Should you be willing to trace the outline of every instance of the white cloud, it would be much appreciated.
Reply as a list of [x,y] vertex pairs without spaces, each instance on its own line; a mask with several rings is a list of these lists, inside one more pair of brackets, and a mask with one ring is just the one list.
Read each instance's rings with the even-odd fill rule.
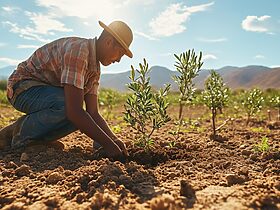
[[19,8],[15,7],[7,6],[3,6],[2,8],[5,12],[10,13],[12,13],[16,11],[17,10],[19,10]]
[[202,38],[197,39],[202,42],[207,42],[211,43],[224,42],[228,41],[228,39],[226,38],[218,38],[214,39]]
[[258,59],[264,59],[266,57],[262,55],[257,55],[253,58]]
[[118,8],[132,6],[132,5],[137,6],[150,6],[156,2],[156,0],[126,0],[118,2],[117,0],[114,0],[115,5],[117,5],[114,7]]
[[55,18],[50,15],[45,15],[38,13],[32,13],[27,11],[24,13],[28,16],[35,26],[35,27],[33,30],[33,32],[41,34],[48,34],[52,33],[50,31],[69,32],[73,31],[71,30],[73,29],[66,28],[64,24],[63,23],[59,21],[54,19]]
[[153,18],[149,24],[150,27],[153,35],[159,37],[165,37],[172,36],[172,35],[180,33],[186,30],[184,23],[188,20],[192,13],[194,13],[204,11],[214,4],[214,2],[211,2],[211,3],[188,7],[182,4],[183,3],[172,4],[169,6],[155,18]]
[[242,28],[247,31],[258,32],[263,32],[272,33],[270,32],[269,31],[268,25],[268,21],[271,17],[272,16],[265,15],[263,16],[258,17],[256,16],[247,16],[242,22]]
[[40,13],[33,13],[26,11],[25,14],[30,20],[33,25],[32,26],[28,25],[24,27],[21,27],[16,24],[18,23],[13,23],[9,21],[6,21],[2,23],[10,27],[10,32],[16,33],[17,34],[21,37],[25,39],[32,40],[36,40],[45,43],[50,41],[50,39],[46,39],[42,36],[47,35],[54,35],[54,31],[63,32],[68,32],[72,31],[72,29],[66,28],[64,24],[63,23],[59,21],[54,19],[50,14],[46,15],[44,15]]
[[207,55],[203,55],[202,59],[203,61],[208,60],[217,60],[217,57],[215,55],[211,54],[205,54]]
[[120,17],[120,8],[127,7],[133,5],[137,5],[142,6],[140,5],[148,6],[154,3],[156,0],[108,0],[104,1],[96,0],[85,0],[81,1],[73,0],[36,0],[36,4],[39,6],[45,7],[57,15],[64,16],[69,16],[83,18],[88,18],[93,17],[97,18],[106,22],[116,18]]
[[13,8],[8,6],[4,7],[2,7],[3,10],[7,12],[12,12],[13,10]]
[[38,35],[34,33],[34,29],[33,29],[29,27],[28,26],[24,28],[20,28],[16,23],[13,23],[9,21],[6,21],[2,23],[5,25],[10,26],[10,32],[12,32],[16,34],[19,34],[19,36],[25,39],[30,40],[35,40],[45,43],[52,41],[50,39],[46,39],[41,36]]
[[114,17],[118,17],[120,16],[119,12],[118,14],[115,13],[119,10],[116,9],[119,8],[123,6],[123,1],[119,0],[114,0],[116,1],[110,0],[105,1],[95,0],[85,0],[81,1],[73,0],[36,0],[37,5],[48,8],[50,12],[51,12],[61,17],[66,16],[76,17],[85,19],[93,17],[97,18],[104,21],[104,22],[111,21]]
[[280,68],[280,65],[273,65],[271,66],[269,67],[271,68]]
[[159,40],[157,38],[153,37],[142,32],[136,31],[133,33],[139,36],[141,36],[150,40]]
[[35,45],[17,45],[17,48],[20,49],[36,49],[40,47],[41,46]]
[[0,62],[10,65],[16,65],[20,63],[21,61],[22,63],[22,60],[12,59],[13,58],[0,57]]

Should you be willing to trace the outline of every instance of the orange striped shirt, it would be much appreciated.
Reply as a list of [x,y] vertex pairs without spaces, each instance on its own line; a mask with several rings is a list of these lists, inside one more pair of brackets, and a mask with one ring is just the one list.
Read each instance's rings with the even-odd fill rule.
[[84,90],[84,94],[97,94],[97,90],[99,85],[100,73],[100,64],[96,58],[96,38],[92,39],[88,39],[76,37],[68,37],[59,39],[45,45],[38,49],[25,61],[19,64],[8,80],[7,91],[8,98],[16,97],[13,92],[13,87],[18,81],[27,80],[35,80],[34,86],[41,82],[44,84],[63,87],[65,84],[69,84]]

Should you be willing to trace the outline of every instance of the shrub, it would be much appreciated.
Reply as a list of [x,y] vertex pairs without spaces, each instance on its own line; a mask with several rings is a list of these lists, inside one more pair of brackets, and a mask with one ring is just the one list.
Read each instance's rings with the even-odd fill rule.
[[261,111],[262,105],[264,101],[264,99],[262,95],[262,91],[258,89],[254,88],[256,89],[254,89],[250,91],[246,91],[244,95],[242,104],[247,114],[247,118],[246,125],[248,125],[251,117],[252,116]]
[[[151,91],[150,78],[148,75],[148,64],[144,58],[144,64],[139,63],[140,70],[136,69],[136,71],[132,65],[131,68],[131,76],[129,77],[131,81],[128,85],[128,88],[134,93],[131,95],[129,95],[126,101],[125,106],[124,120],[130,124],[132,128],[137,131],[138,137],[136,143],[137,145],[149,150],[151,145],[153,144],[152,135],[155,130],[161,128],[166,122],[170,121],[170,117],[168,116],[166,111],[168,106],[166,99],[167,94],[170,89],[170,85],[168,85],[164,88],[155,93]],[[136,78],[136,73],[140,75]]]
[[277,115],[278,122],[280,119],[280,96],[274,96],[270,101],[272,105],[278,109],[278,117]]
[[228,101],[229,92],[229,88],[225,86],[225,85],[222,78],[218,73],[213,70],[210,73],[210,75],[205,82],[205,89],[202,94],[205,105],[211,110],[212,117],[212,121],[213,135],[216,136],[216,131],[217,131],[216,127],[216,123],[217,109],[221,109],[225,106]]
[[261,142],[262,143],[257,144],[254,146],[254,150],[260,152],[264,152],[268,151],[270,147],[269,146],[268,141],[268,137],[262,137]]
[[7,80],[0,80],[0,90],[4,90],[2,91],[6,90],[7,84]]
[[180,75],[176,76],[178,75],[173,76],[173,80],[177,83],[180,93],[179,102],[179,120],[181,121],[183,117],[182,115],[183,113],[183,108],[185,104],[192,101],[194,97],[195,90],[193,80],[198,74],[203,64],[202,60],[201,62],[202,56],[202,52],[199,53],[199,56],[196,55],[194,49],[192,49],[180,54],[179,56],[175,54],[174,55],[177,60],[175,66]]
[[106,113],[105,118],[108,120],[111,115],[111,113],[114,107],[119,103],[121,99],[121,95],[118,91],[111,89],[102,89],[100,92],[98,100],[100,105],[105,107],[105,108],[104,112]]
[[6,91],[4,91],[0,90],[0,103],[3,104],[10,104],[8,100],[6,95]]

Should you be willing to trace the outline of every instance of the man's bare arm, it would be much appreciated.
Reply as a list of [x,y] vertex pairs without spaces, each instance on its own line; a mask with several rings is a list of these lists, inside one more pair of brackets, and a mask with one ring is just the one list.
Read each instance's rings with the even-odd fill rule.
[[113,141],[111,139],[100,127],[91,116],[90,114],[83,109],[83,103],[84,99],[83,94],[83,90],[75,87],[71,85],[65,84],[64,88],[66,113],[67,117],[80,131],[84,133],[91,138],[95,140],[105,148],[109,155],[115,156],[122,155],[122,152],[118,145]]
[[107,123],[104,119],[99,113],[98,104],[98,95],[88,94],[85,96],[86,108],[87,112],[91,115],[94,120],[107,135],[113,140],[114,140],[117,145],[121,148],[125,155],[128,155],[128,153],[125,145],[122,140],[118,139],[118,138],[111,130]]

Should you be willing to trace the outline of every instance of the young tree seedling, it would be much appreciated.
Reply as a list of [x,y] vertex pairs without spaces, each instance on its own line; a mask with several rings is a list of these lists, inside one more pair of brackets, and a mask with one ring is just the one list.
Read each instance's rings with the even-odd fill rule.
[[202,59],[202,53],[201,51],[197,56],[194,50],[195,49],[192,49],[180,54],[179,56],[175,54],[174,55],[176,59],[176,61],[175,65],[174,65],[179,73],[179,75],[177,75],[173,76],[173,80],[177,83],[179,91],[180,91],[179,104],[179,121],[182,121],[183,117],[183,108],[185,104],[189,103],[193,100],[195,91],[196,90],[194,86],[193,80],[198,74],[203,64]]
[[[225,106],[228,101],[229,95],[229,88],[225,86],[225,82],[224,84],[222,77],[215,71],[211,69],[210,74],[210,75],[205,82],[205,89],[202,94],[205,105],[211,110],[212,122],[213,135],[216,136],[216,131],[219,129],[216,129],[216,123],[217,109],[221,109]],[[221,127],[220,125],[219,130]]]
[[149,71],[148,64],[144,58],[144,63],[139,65],[140,69],[135,70],[133,66],[131,66],[131,73],[130,77],[131,82],[128,84],[128,88],[133,92],[126,100],[125,107],[124,120],[130,124],[132,128],[136,130],[139,135],[139,137],[135,143],[139,146],[144,148],[145,150],[149,150],[154,142],[151,137],[154,131],[161,128],[164,124],[171,120],[167,113],[168,104],[166,98],[167,95],[170,89],[170,85],[168,85],[164,88],[155,93],[151,89],[150,78],[148,75]]
[[254,88],[256,89],[254,89],[250,91],[245,92],[244,98],[242,104],[247,114],[246,126],[247,125],[248,125],[250,121],[250,118],[257,113],[262,109],[262,105],[264,101],[264,99],[262,95],[262,91],[258,89]]
[[270,103],[271,101],[272,105],[278,109],[278,113],[277,120],[280,121],[280,96],[275,96],[271,99]]
[[268,140],[268,137],[264,136],[263,138],[262,136],[261,143],[255,145],[254,150],[255,148],[255,151],[261,152],[265,152],[269,150],[270,146],[269,148]]

